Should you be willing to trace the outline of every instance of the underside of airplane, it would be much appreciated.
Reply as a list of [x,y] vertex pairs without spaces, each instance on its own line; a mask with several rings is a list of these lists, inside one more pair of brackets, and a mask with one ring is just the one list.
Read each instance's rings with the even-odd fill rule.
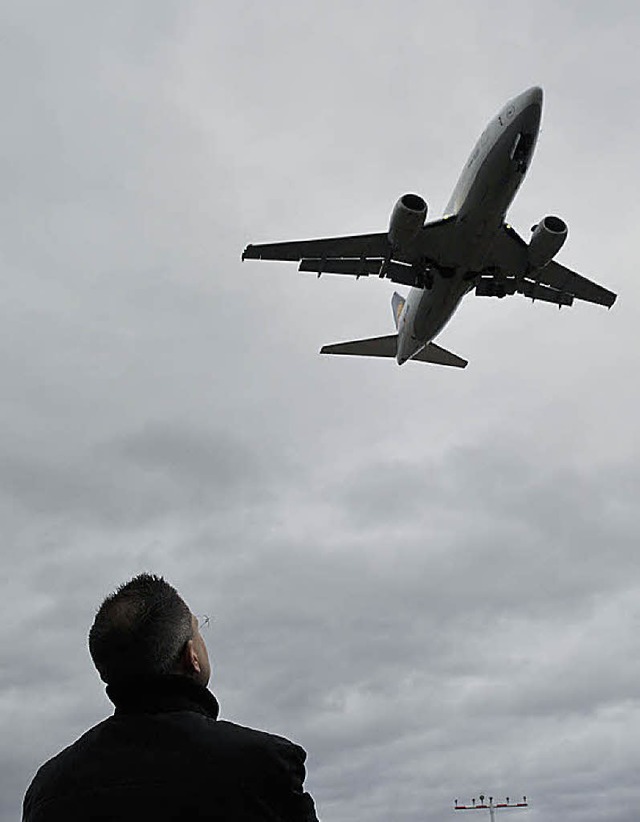
[[246,246],[241,259],[296,261],[300,271],[356,277],[374,276],[411,288],[406,299],[396,294],[393,299],[393,314],[398,334],[323,346],[320,353],[393,358],[400,364],[412,360],[464,368],[468,361],[432,343],[453,315],[464,296],[472,291],[478,296],[502,298],[518,294],[531,299],[556,304],[560,308],[580,300],[611,307],[616,299],[616,294],[554,260],[567,239],[567,224],[557,216],[546,216],[533,226],[528,243],[505,220],[506,212],[528,169],[538,136],[542,105],[542,89],[534,86],[507,103],[485,128],[465,165],[442,218],[427,223],[427,203],[414,192],[401,196],[393,209],[387,232]]

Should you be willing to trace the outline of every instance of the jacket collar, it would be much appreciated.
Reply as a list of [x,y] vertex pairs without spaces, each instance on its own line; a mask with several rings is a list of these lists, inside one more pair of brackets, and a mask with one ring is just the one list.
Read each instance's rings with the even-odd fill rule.
[[206,688],[185,676],[177,675],[168,675],[126,681],[107,685],[106,694],[114,704],[116,714],[160,713],[185,710],[197,712],[216,720],[219,713],[219,705],[214,695]]

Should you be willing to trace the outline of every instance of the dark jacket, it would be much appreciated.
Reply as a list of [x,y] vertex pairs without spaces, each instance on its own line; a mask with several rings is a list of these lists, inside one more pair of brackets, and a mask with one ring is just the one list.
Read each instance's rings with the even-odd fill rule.
[[313,800],[303,791],[305,750],[286,739],[217,719],[220,706],[210,691],[183,676],[167,676],[123,687],[108,686],[107,693],[116,706],[115,714],[97,725],[40,768],[25,795],[23,822],[127,821],[204,820],[243,822],[316,822]]

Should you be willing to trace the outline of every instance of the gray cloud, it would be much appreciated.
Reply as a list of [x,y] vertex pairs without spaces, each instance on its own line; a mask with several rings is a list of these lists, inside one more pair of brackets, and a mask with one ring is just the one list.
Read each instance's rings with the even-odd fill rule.
[[[0,695],[0,820],[16,818],[22,793],[37,766],[110,710],[86,651],[86,633],[102,596],[140,569],[162,572],[178,586],[193,609],[214,616],[208,639],[224,716],[298,738],[309,749],[309,783],[324,819],[441,819],[456,796],[528,794],[534,802],[527,819],[631,821],[637,806],[637,514],[638,460],[637,309],[634,246],[637,113],[633,105],[639,15],[634,4],[490,5],[385,4],[283,3],[274,10],[250,1],[222,9],[198,2],[140,4],[125,11],[73,2],[55,11],[30,3],[0,5],[7,41],[0,74],[5,110],[0,162],[2,227],[0,518],[3,524]],[[380,362],[325,360],[315,355],[321,343],[389,332],[391,289],[378,282],[306,277],[285,266],[239,263],[246,242],[380,230],[402,191],[418,190],[437,216],[477,135],[506,98],[534,82],[546,87],[544,122],[536,159],[508,218],[522,232],[544,213],[562,213],[572,231],[561,260],[621,292],[612,313],[578,305],[569,313],[514,301],[465,303],[443,335],[443,343],[472,360],[464,374]]]
[[155,520],[201,512],[211,512],[235,506],[248,496],[254,504],[266,504],[272,495],[272,485],[282,481],[283,465],[250,449],[223,431],[197,433],[193,430],[165,424],[148,425],[141,431],[95,447],[90,461],[71,457],[66,464],[59,458],[55,461],[12,454],[5,455],[0,473],[0,490],[34,516],[73,518],[76,524],[97,523],[102,527],[113,528],[139,527]]

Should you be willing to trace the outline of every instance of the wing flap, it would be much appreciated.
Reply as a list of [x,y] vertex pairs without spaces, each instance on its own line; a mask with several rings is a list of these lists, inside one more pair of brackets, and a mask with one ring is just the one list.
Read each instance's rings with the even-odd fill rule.
[[381,259],[317,259],[303,258],[300,263],[298,269],[300,271],[316,272],[319,274],[326,273],[351,275],[356,277],[374,275],[378,275],[382,263]]
[[502,298],[508,295],[520,293],[533,300],[540,300],[556,304],[560,306],[572,306],[575,297],[568,292],[549,287],[540,283],[525,279],[519,281],[514,277],[507,277],[481,276],[476,282],[475,292],[477,296],[493,297]]
[[346,258],[338,259],[317,259],[305,258],[300,261],[298,270],[305,272],[351,275],[357,278],[370,275],[385,277],[395,283],[409,286],[424,287],[424,273],[421,269],[405,264],[393,261],[387,262],[382,259],[350,259]]
[[532,282],[527,280],[517,290],[525,296],[532,299],[556,304],[560,307],[565,306],[572,306],[575,297],[568,291],[560,290],[549,287],[539,282]]

